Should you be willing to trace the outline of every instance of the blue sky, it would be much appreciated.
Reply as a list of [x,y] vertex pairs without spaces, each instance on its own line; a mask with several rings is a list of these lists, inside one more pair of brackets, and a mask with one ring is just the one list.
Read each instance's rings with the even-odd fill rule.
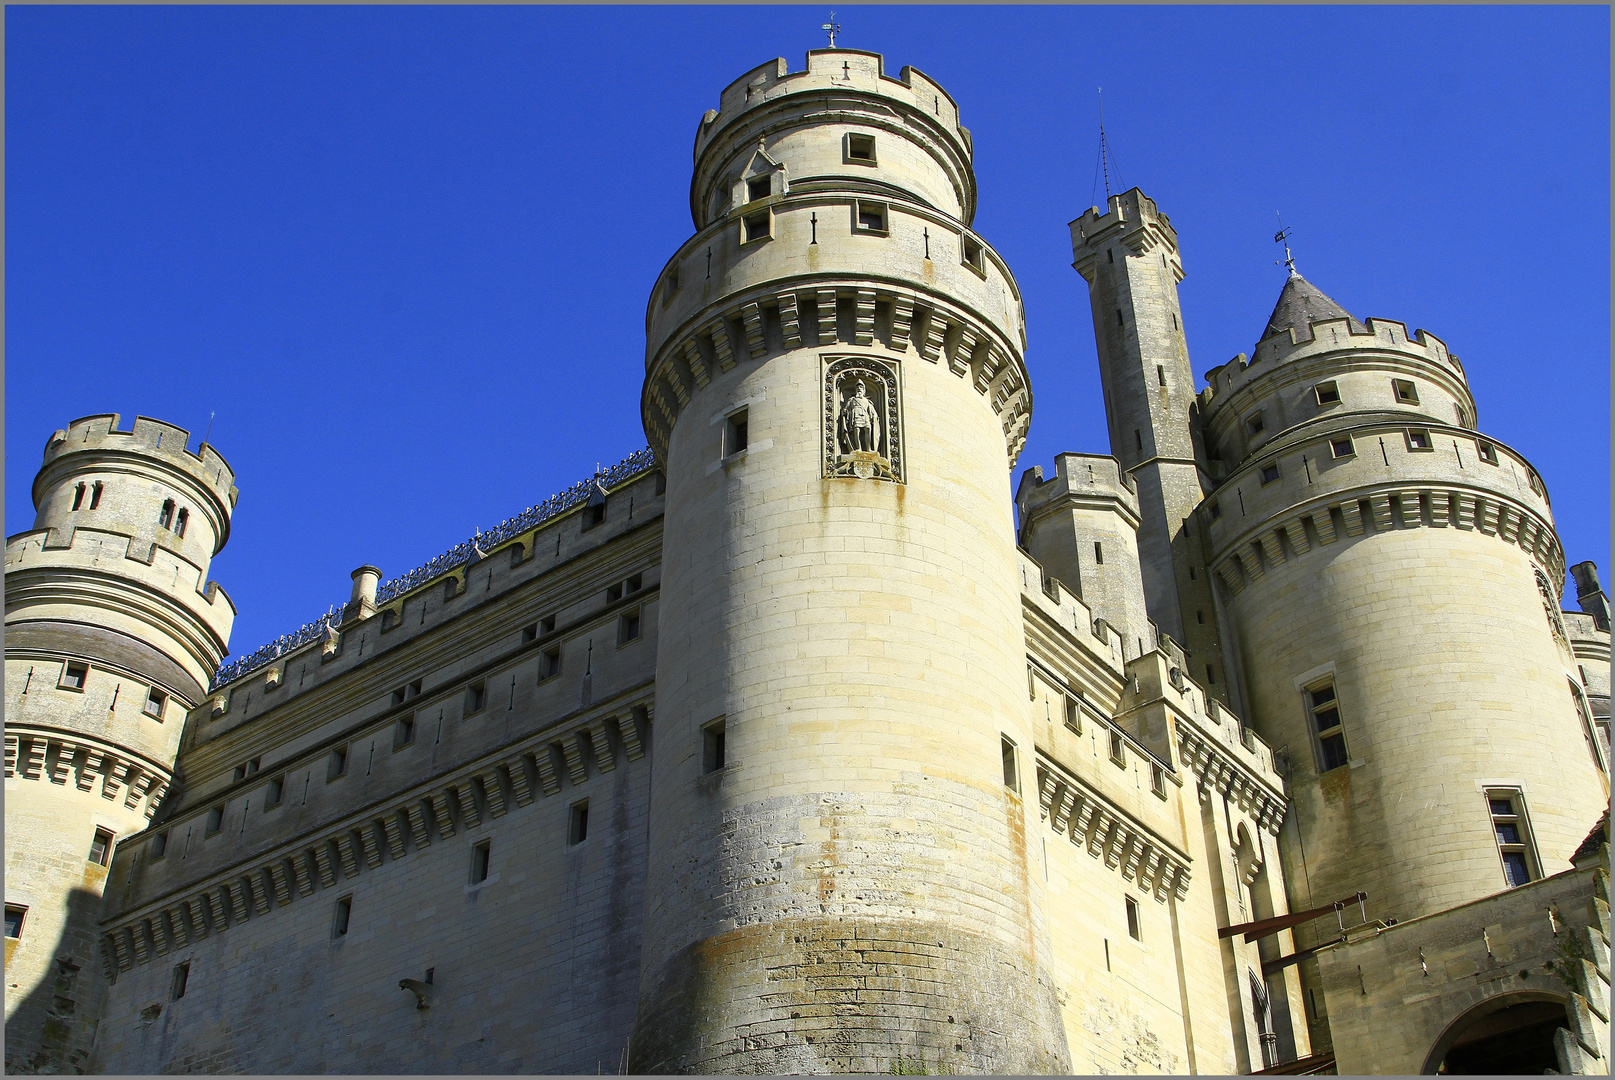
[[[233,651],[243,653],[347,599],[349,570],[367,562],[395,575],[644,445],[638,415],[645,297],[668,256],[689,235],[688,184],[695,125],[730,80],[777,55],[799,70],[806,50],[824,45],[822,8],[11,7],[6,10],[6,532],[31,527],[30,484],[50,432],[86,413],[149,414],[211,435],[241,487],[232,540],[212,570],[239,607]],[[1180,292],[1197,375],[1252,347],[1284,280],[1272,238],[1282,211],[1301,271],[1353,313],[1430,329],[1464,359],[1484,431],[1523,452],[1546,478],[1569,562],[1594,559],[1609,578],[1609,11],[1602,7],[840,8],[841,46],[884,52],[889,74],[910,63],[949,88],[974,136],[980,203],[975,225],[1015,270],[1026,301],[1035,421],[1017,472],[1066,451],[1108,451],[1085,287],[1072,269],[1067,224],[1093,201],[1098,86],[1123,183],[1142,186],[1177,226],[1188,276]]]

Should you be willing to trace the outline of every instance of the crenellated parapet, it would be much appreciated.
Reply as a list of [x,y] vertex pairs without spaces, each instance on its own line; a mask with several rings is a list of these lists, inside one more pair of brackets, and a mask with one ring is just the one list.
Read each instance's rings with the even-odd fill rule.
[[1483,534],[1524,549],[1553,581],[1563,581],[1565,561],[1542,480],[1520,454],[1500,443],[1450,425],[1404,424],[1382,416],[1377,422],[1346,428],[1338,424],[1308,425],[1287,434],[1227,479],[1200,508],[1211,541],[1210,566],[1226,587],[1236,594],[1272,567],[1342,540],[1395,529],[1446,529]]
[[1110,197],[1104,214],[1092,206],[1069,226],[1076,258],[1072,266],[1091,284],[1097,276],[1096,263],[1111,245],[1121,244],[1133,257],[1156,252],[1171,271],[1174,282],[1183,281],[1184,273],[1175,232],[1167,215],[1159,211],[1156,203],[1137,188]]

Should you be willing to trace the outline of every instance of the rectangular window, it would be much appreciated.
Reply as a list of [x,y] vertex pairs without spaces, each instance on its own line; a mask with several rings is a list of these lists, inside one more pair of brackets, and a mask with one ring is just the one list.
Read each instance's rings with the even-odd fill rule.
[[625,589],[626,593],[631,594],[640,590],[643,586],[643,575],[637,573],[627,578],[625,584]]
[[1196,610],[1197,623],[1202,625],[1205,623],[1203,610]]
[[16,939],[20,938],[27,911],[26,905],[9,905],[5,906],[5,938]]
[[888,231],[887,209],[884,204],[859,200],[856,204],[856,231],[862,233],[886,235]]
[[961,262],[975,271],[979,274],[985,275],[985,265],[984,250],[981,244],[968,236],[961,236]]
[[1263,413],[1259,411],[1252,416],[1246,419],[1246,425],[1247,433],[1252,436],[1259,434],[1265,429],[1265,421]]
[[533,624],[522,628],[521,641],[524,645],[537,640],[539,632],[537,624]]
[[546,650],[540,655],[539,676],[541,680],[549,678],[559,674],[561,669],[562,653],[561,647],[557,645]]
[[235,767],[233,779],[239,781],[253,775],[258,771],[261,758],[254,758]]
[[217,805],[208,810],[204,829],[205,835],[212,835],[218,833],[222,828],[224,813],[224,805]]
[[1167,795],[1165,769],[1158,763],[1151,763],[1151,789],[1153,794],[1164,799]]
[[1214,669],[1213,665],[1207,664],[1205,669],[1206,671],[1206,679],[1208,685],[1215,685]]
[[391,705],[396,706],[402,704],[406,699],[406,691],[404,687],[400,687],[392,692]]
[[1419,400],[1414,383],[1408,380],[1392,379],[1394,398],[1398,403],[1409,404],[1418,404]]
[[1406,434],[1409,450],[1422,451],[1433,449],[1429,431],[1422,429],[1408,429]]
[[415,721],[413,715],[401,717],[396,721],[394,736],[394,749],[397,750],[412,744],[415,736]]
[[721,717],[703,726],[703,773],[710,773],[724,768],[726,764],[725,746],[726,718]]
[[747,182],[748,201],[756,201],[768,197],[771,192],[771,178],[765,175],[753,178]]
[[746,215],[743,220],[744,238],[746,242],[767,238],[771,235],[771,213],[766,209],[757,213]]
[[187,988],[190,963],[186,962],[174,966],[171,984],[171,1000],[178,1000],[184,996]]
[[540,636],[545,636],[554,632],[556,628],[556,616],[553,614],[542,619],[539,624],[539,630]]
[[1354,456],[1355,452],[1353,440],[1348,436],[1331,440],[1330,445],[1332,457],[1338,459]]
[[608,587],[606,591],[606,599],[608,603],[613,603],[620,600],[623,595],[623,587],[621,583],[617,583]]
[[1281,476],[1279,465],[1275,462],[1263,466],[1260,471],[1260,484],[1265,485],[1278,480]]
[[350,923],[352,906],[352,895],[338,899],[335,903],[333,915],[332,938],[339,938],[345,936],[348,932]]
[[1164,365],[1156,365],[1157,370],[1158,384],[1163,387],[1167,386],[1167,382],[1164,373]]
[[489,875],[489,869],[491,849],[491,840],[485,840],[473,846],[471,853],[471,861],[469,882],[473,885],[486,881]]
[[108,830],[97,828],[94,832],[88,857],[88,861],[97,865],[104,866],[108,865],[113,843],[113,833]]
[[479,681],[468,686],[466,693],[465,710],[465,715],[471,715],[483,710],[486,703],[486,688],[485,681]]
[[1220,501],[1215,500],[1210,503],[1209,514],[1212,520],[1217,520],[1221,516]]
[[586,530],[603,524],[606,518],[606,505],[603,500],[585,507],[582,517],[582,529]]
[[165,856],[168,837],[168,831],[164,830],[153,835],[148,847],[149,857],[154,860]]
[[1142,941],[1141,926],[1141,915],[1138,902],[1133,897],[1125,897],[1127,925],[1129,936],[1136,940]]
[[332,750],[328,760],[328,781],[338,778],[346,774],[347,770],[347,747],[343,746]]
[[587,838],[588,820],[588,800],[583,800],[570,806],[569,817],[568,845],[576,845],[581,843]]
[[167,695],[162,691],[154,687],[148,690],[148,694],[143,709],[146,714],[160,721],[162,720],[167,698]]
[[65,664],[63,674],[59,682],[59,687],[64,689],[81,692],[86,688],[89,667],[87,663],[70,661]]
[[1336,381],[1322,382],[1315,385],[1314,390],[1317,403],[1321,406],[1338,403],[1341,401]]
[[1093,543],[1095,563],[1103,565],[1104,560],[1102,546],[1101,542],[1096,541]]
[[1334,684],[1330,682],[1306,690],[1307,702],[1317,746],[1320,772],[1328,771],[1345,766],[1349,762]]
[[1018,773],[1015,744],[1004,736],[1001,740],[1001,752],[1004,786],[1012,791],[1019,792]]
[[1111,730],[1109,734],[1109,755],[1112,762],[1118,766],[1125,767],[1126,762],[1125,753],[1125,742],[1119,731]]
[[846,161],[864,164],[876,164],[875,147],[875,137],[867,134],[849,133],[846,137]]
[[1479,458],[1484,462],[1495,465],[1498,465],[1498,456],[1494,445],[1485,441],[1479,441],[1477,444]]
[[728,457],[746,450],[748,443],[749,414],[747,409],[740,409],[726,418],[722,456]]
[[1067,697],[1065,701],[1065,717],[1064,722],[1066,727],[1073,732],[1080,735],[1082,731],[1081,712],[1080,707],[1076,699]]
[[625,645],[640,638],[641,619],[639,610],[623,614],[620,618],[619,622],[618,645]]
[[265,794],[264,805],[266,809],[277,806],[281,803],[284,792],[284,777],[274,777],[265,786]]
[[1538,878],[1527,822],[1523,812],[1523,801],[1519,792],[1510,790],[1487,790],[1487,796],[1494,832],[1503,866],[1505,879],[1509,888],[1523,885]]

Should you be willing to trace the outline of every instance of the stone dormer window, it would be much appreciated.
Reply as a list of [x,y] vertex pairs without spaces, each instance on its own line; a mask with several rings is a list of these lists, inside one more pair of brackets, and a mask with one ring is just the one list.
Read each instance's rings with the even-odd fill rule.
[[1399,403],[1416,405],[1420,403],[1415,385],[1410,380],[1392,379],[1394,399]]
[[767,175],[750,178],[747,182],[747,191],[748,201],[754,202],[768,197],[771,193],[771,177]]
[[1339,459],[1355,456],[1355,451],[1353,441],[1350,436],[1346,436],[1330,440],[1330,447],[1332,458]]
[[876,139],[873,135],[861,133],[847,133],[844,138],[844,162],[869,166],[875,166],[878,162],[876,154]]
[[1314,388],[1315,400],[1320,407],[1339,403],[1341,399],[1337,384],[1334,380],[1317,384]]

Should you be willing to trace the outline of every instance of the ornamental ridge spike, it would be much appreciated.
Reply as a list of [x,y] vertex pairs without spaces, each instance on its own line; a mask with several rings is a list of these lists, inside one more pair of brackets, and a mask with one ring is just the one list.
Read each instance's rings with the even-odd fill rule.
[[[382,606],[464,564],[485,557],[482,553],[586,502],[597,492],[602,495],[619,485],[657,467],[650,447],[638,450],[621,461],[585,479],[508,519],[489,532],[476,530],[473,536],[408,572],[379,585],[374,603]],[[283,654],[320,638],[327,630],[340,623],[344,604],[333,605],[327,613],[298,629],[219,667],[209,684],[210,692],[269,664]]]

